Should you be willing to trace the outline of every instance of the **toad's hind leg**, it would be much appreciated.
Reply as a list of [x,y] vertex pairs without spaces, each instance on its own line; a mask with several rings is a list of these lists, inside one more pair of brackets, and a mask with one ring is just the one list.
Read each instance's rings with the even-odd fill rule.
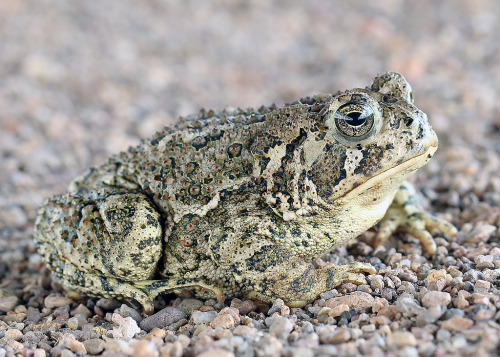
[[124,280],[102,275],[97,273],[90,274],[82,271],[70,263],[66,263],[61,271],[53,270],[53,274],[58,280],[62,282],[70,297],[77,299],[83,294],[94,297],[98,297],[126,299],[133,299],[142,305],[146,314],[151,314],[154,310],[153,301],[157,294],[150,294],[150,292],[137,287],[134,282]]
[[178,292],[184,289],[199,289],[209,291],[215,295],[219,302],[224,301],[224,296],[222,290],[216,287],[208,285],[201,280],[193,279],[189,280],[183,279],[173,279],[151,280],[132,282],[102,275],[89,275],[79,270],[73,264],[65,264],[63,271],[54,271],[54,273],[64,284],[69,296],[73,298],[79,298],[82,292],[90,296],[96,296],[109,298],[113,297],[120,298],[133,299],[143,306],[145,314],[149,315],[154,312],[154,298],[164,292]]
[[146,306],[151,304],[150,299],[143,290],[134,286],[134,282],[153,279],[162,251],[162,227],[160,223],[160,215],[146,196],[139,192],[114,190],[100,194],[94,193],[90,195],[67,194],[52,198],[40,209],[35,228],[34,236],[43,259],[63,286],[71,290],[85,293],[94,296],[134,298]]

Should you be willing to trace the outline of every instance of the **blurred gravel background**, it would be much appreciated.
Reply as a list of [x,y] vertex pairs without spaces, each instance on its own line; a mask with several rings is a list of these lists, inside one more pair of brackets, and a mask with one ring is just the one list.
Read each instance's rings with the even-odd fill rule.
[[[106,312],[113,312],[114,306],[83,300],[90,312],[83,324],[105,328],[91,335],[75,334],[83,327],[68,328],[68,314],[74,316],[79,304],[50,305],[45,296],[64,297],[61,290],[49,281],[32,243],[32,229],[37,207],[50,195],[64,191],[71,178],[151,134],[182,116],[203,108],[244,107],[291,101],[303,96],[368,85],[375,74],[390,70],[402,72],[413,86],[417,106],[426,112],[440,139],[440,149],[434,159],[412,179],[422,191],[425,206],[451,220],[461,231],[452,242],[438,237],[438,255],[431,259],[420,256],[418,245],[410,238],[374,255],[388,270],[381,274],[382,284],[361,289],[392,306],[381,313],[375,305],[363,313],[347,303],[354,315],[345,317],[347,322],[341,329],[341,317],[322,309],[331,320],[320,321],[320,310],[334,295],[326,296],[301,313],[274,308],[293,327],[269,331],[271,312],[238,310],[255,321],[246,339],[227,326],[228,334],[220,333],[201,338],[193,333],[199,324],[187,315],[187,327],[175,329],[151,344],[137,344],[135,339],[114,350],[108,346],[91,350],[94,346],[87,342],[87,353],[125,355],[152,348],[149,355],[194,355],[203,351],[209,355],[210,346],[245,355],[230,342],[237,336],[247,344],[249,356],[286,355],[384,355],[494,355],[499,353],[500,315],[499,289],[500,155],[500,2],[493,0],[345,1],[133,1],[1,0],[0,11],[0,357],[25,350],[24,355],[84,355],[82,349],[68,347],[68,330],[79,339],[109,340],[111,329],[121,326],[118,317],[106,319]],[[449,294],[452,302],[436,303],[442,309],[435,313],[422,300],[428,290]],[[60,325],[27,338],[34,325],[59,318]],[[337,254],[372,254],[371,248],[362,242],[347,250],[338,248]],[[416,324],[417,315],[400,308],[414,304],[421,309],[412,310],[431,315],[425,324]],[[427,274],[433,270],[444,274],[445,286],[435,286]],[[303,326],[328,324],[328,333],[318,328]],[[203,303],[219,312],[222,307],[209,301]],[[372,319],[383,315],[390,319],[387,324]],[[411,283],[414,290],[404,291],[402,281]],[[296,342],[304,338],[317,341],[309,345]],[[407,304],[395,304],[407,292]],[[464,323],[462,329],[449,328]],[[36,312],[39,320],[30,320]],[[162,307],[172,302],[166,298]]]

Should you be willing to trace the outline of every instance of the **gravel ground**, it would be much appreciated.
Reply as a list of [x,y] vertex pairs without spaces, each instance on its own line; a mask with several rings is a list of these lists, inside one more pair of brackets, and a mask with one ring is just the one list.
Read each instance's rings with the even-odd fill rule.
[[[500,354],[500,101],[496,98],[500,90],[500,4],[497,0],[466,1],[308,1],[306,5],[289,1],[133,1],[1,0],[0,11],[0,356],[131,356],[384,356],[484,356]],[[455,238],[437,236],[438,252],[430,259],[415,239],[407,236],[393,237],[385,248],[373,250],[368,243],[374,233],[368,232],[350,246],[338,248],[324,261],[370,260],[380,273],[369,277],[369,285],[344,284],[302,309],[288,308],[279,299],[271,306],[236,299],[222,303],[164,296],[156,301],[158,313],[144,320],[134,308],[112,300],[84,299],[72,302],[51,278],[34,249],[32,233],[36,209],[47,196],[64,191],[70,179],[90,166],[152,134],[161,127],[203,107],[250,106],[291,101],[302,96],[367,85],[375,74],[389,70],[401,71],[413,85],[417,105],[427,113],[440,139],[440,151],[412,180],[421,190],[425,208],[453,222],[460,231]]]

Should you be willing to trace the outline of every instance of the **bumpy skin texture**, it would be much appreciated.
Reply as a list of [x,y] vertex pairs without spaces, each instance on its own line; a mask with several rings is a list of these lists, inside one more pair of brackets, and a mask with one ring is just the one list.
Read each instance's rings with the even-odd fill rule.
[[430,159],[437,148],[437,138],[427,121],[426,115],[413,105],[410,86],[399,73],[389,73],[376,77],[369,88],[305,98],[279,108],[274,106],[243,110],[205,111],[181,120],[175,127],[168,127],[140,145],[111,158],[107,164],[91,169],[71,183],[68,193],[50,198],[39,211],[35,229],[35,238],[41,256],[59,282],[72,294],[136,299],[150,313],[153,308],[152,300],[164,291],[194,290],[199,295],[215,294],[218,298],[244,296],[270,302],[279,297],[292,306],[302,306],[324,292],[348,281],[359,283],[365,282],[362,272],[374,273],[375,269],[367,263],[356,262],[346,265],[314,268],[311,261],[335,246],[354,238],[384,218],[376,241],[382,244],[395,229],[403,229],[419,238],[430,254],[436,247],[426,228],[438,228],[449,234],[455,234],[453,226],[421,211],[416,204],[414,191],[404,180]]

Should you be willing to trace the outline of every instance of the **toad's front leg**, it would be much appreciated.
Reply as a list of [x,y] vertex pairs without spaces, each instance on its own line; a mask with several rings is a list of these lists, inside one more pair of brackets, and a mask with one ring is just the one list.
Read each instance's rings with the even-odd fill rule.
[[261,300],[265,302],[271,302],[278,298],[283,299],[289,307],[300,307],[315,299],[321,293],[332,289],[346,282],[352,282],[358,284],[365,284],[366,280],[360,272],[372,274],[376,272],[375,268],[367,263],[355,262],[344,265],[334,265],[315,269],[312,264],[274,244],[263,237],[239,238],[231,234],[223,234],[214,242],[212,254],[214,260],[231,271],[240,286],[247,297]]
[[432,236],[428,230],[435,228],[451,236],[456,235],[457,231],[453,225],[424,211],[419,204],[416,191],[410,183],[404,182],[400,187],[392,203],[381,222],[380,227],[375,239],[374,245],[378,246],[386,242],[390,235],[397,230],[400,230],[408,233],[419,239],[421,243],[429,254],[433,254],[436,249],[436,245]]

